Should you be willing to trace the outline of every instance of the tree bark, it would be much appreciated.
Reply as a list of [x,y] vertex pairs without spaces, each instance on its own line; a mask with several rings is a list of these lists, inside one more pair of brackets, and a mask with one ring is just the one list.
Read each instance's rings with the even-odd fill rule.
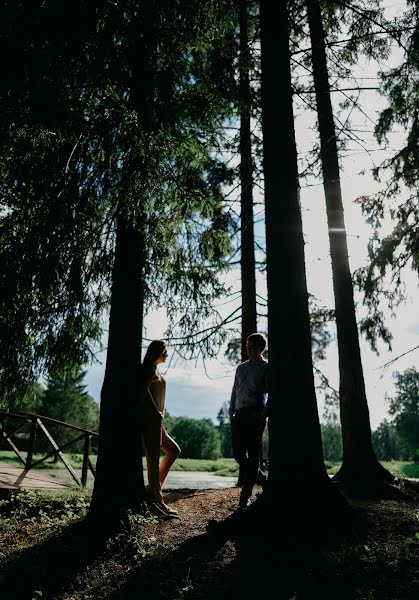
[[109,324],[108,346],[105,375],[101,393],[101,404],[99,434],[99,445],[94,489],[89,515],[100,518],[105,526],[104,517],[113,523],[124,518],[129,510],[135,512],[141,511],[141,503],[144,497],[140,403],[140,387],[139,370],[141,362],[142,323],[143,315],[143,294],[144,246],[142,234],[120,217],[117,226]]
[[[320,510],[340,509],[344,500],[329,479],[324,464],[312,364],[310,323],[305,269],[304,244],[299,198],[298,167],[293,115],[287,1],[260,0],[261,32],[263,164],[265,184],[268,308],[270,414],[269,419],[269,492],[273,499],[282,499],[290,513],[306,511],[318,516]],[[310,511],[307,511],[307,489],[310,494]]]
[[377,460],[372,445],[370,421],[362,365],[351,275],[349,263],[341,188],[338,155],[325,47],[325,37],[319,0],[307,0],[306,4],[312,49],[312,61],[321,148],[322,169],[325,193],[334,289],[339,360],[340,386],[340,408],[343,442],[343,464],[334,479],[343,483],[347,487],[355,488],[359,491],[368,490],[385,482],[390,482],[395,479]]
[[[95,483],[89,515],[93,517],[105,515],[112,524],[126,517],[128,511],[143,512],[145,495],[142,455],[141,387],[140,374],[146,264],[146,255],[144,226],[146,214],[140,194],[137,206],[129,217],[127,208],[121,204],[117,225],[110,308],[108,348],[104,381],[101,393],[101,407],[99,433],[99,447]],[[130,101],[136,111],[144,133],[142,156],[135,165],[146,186],[147,170],[147,139],[152,134],[153,124],[155,88],[153,62],[157,42],[153,27],[155,11],[154,0],[144,4],[144,10],[132,23],[132,76]]]
[[250,52],[248,34],[248,0],[239,0],[240,48],[239,74],[240,80],[240,156],[241,208],[241,269],[242,299],[242,344],[241,349],[242,361],[247,361],[246,340],[249,335],[257,331],[256,277],[255,270],[254,224],[253,205],[253,169],[251,135],[251,94],[249,76]]

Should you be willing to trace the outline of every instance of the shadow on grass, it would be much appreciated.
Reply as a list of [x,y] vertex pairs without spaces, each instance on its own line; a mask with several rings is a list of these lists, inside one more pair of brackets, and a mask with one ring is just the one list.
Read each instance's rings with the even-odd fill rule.
[[[267,598],[275,597],[275,600],[291,600],[299,574],[299,568],[290,573],[288,560],[279,564],[277,559],[286,557],[285,548],[281,548],[281,544],[275,549],[268,548],[259,535],[253,539],[246,536],[246,543],[230,538],[236,525],[239,525],[240,515],[234,514],[218,527],[211,528],[204,534],[190,538],[181,544],[175,551],[153,556],[132,572],[128,581],[109,596],[107,600],[137,600],[141,598],[163,598],[167,600],[252,600],[259,598],[261,593]],[[267,552],[271,559],[267,561]]]
[[56,535],[51,535],[48,539],[21,552],[15,560],[12,559],[10,565],[2,568],[0,574],[0,598],[7,600],[32,600],[36,598],[51,598],[68,584],[76,579],[78,574],[83,572],[103,551],[106,546],[107,538],[91,528],[86,521],[80,521],[60,530]]
[[[134,560],[127,553],[125,571],[113,572],[110,563],[113,553],[118,554],[118,547],[108,545],[109,537],[100,534],[85,521],[69,526],[44,542],[22,552],[3,574],[0,584],[0,598],[7,600],[52,600],[66,593],[65,598],[90,598],[96,600],[136,600],[149,597],[167,600],[257,600],[262,595],[269,599],[275,589],[275,600],[297,600],[316,597],[303,594],[308,574],[318,560],[319,550],[323,544],[329,548],[340,544],[342,535],[337,529],[336,515],[324,514],[309,529],[303,516],[303,505],[292,512],[264,503],[262,497],[247,509],[233,513],[223,521],[209,521],[206,534],[190,537],[174,550],[158,546],[144,556]],[[347,599],[343,588],[339,600]],[[89,590],[85,584],[89,577]],[[324,534],[333,531],[329,538]],[[96,584],[90,580],[96,577]]]
[[[209,574],[217,554],[227,542],[223,537],[208,534],[191,538],[174,551],[170,548],[158,546],[144,557],[135,560],[123,541],[122,554],[116,545],[125,532],[120,532],[113,539],[99,534],[84,521],[70,526],[44,541],[25,550],[0,573],[0,598],[6,600],[51,600],[60,598],[105,600],[151,598],[158,598],[168,600],[206,598],[206,592],[199,587],[203,595],[195,595],[196,581],[203,573]],[[120,569],[112,570],[112,554],[118,560],[126,551],[126,561]],[[126,531],[128,539],[132,533]]]
[[[245,510],[235,512],[222,521],[208,521],[207,533],[186,539],[175,551],[155,556],[131,572],[129,580],[108,598],[112,600],[127,600],[150,597],[171,600],[255,600],[262,597],[278,600],[293,600],[316,597],[304,595],[305,586],[312,586],[312,581],[307,582],[307,574],[318,562],[322,547],[328,550],[342,546],[345,534],[333,520],[334,514],[328,514],[329,521],[313,522],[310,531],[306,527],[306,521],[302,516],[296,521],[297,510],[293,515],[279,511],[277,506],[267,505],[262,498]],[[345,595],[343,584],[340,600],[354,600],[350,595]],[[357,537],[362,529],[358,526]],[[350,519],[355,519],[351,511]],[[345,528],[351,528],[348,522]]]

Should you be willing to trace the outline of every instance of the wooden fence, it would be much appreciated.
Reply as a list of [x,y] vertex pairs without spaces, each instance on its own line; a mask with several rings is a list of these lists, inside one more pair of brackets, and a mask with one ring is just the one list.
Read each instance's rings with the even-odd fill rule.
[[[27,470],[33,469],[49,458],[55,457],[61,460],[75,482],[85,488],[89,469],[94,477],[95,470],[90,458],[92,439],[98,439],[97,433],[48,417],[26,412],[0,410],[0,448],[4,442],[11,448]],[[80,478],[61,452],[83,439],[83,455],[81,473]],[[59,446],[46,426],[51,424],[58,425],[74,431],[76,435],[74,439]],[[47,439],[48,445],[53,448],[39,459],[34,461],[35,448],[36,440],[40,433]],[[19,438],[26,431],[27,442],[26,456],[17,446]]]

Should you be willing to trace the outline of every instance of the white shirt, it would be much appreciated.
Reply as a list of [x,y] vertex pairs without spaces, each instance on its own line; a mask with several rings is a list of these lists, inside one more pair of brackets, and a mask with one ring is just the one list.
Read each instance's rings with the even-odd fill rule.
[[255,360],[248,360],[242,363],[237,367],[230,401],[229,414],[231,418],[235,412],[243,408],[254,408],[264,414],[267,401],[267,376],[268,362],[261,356]]

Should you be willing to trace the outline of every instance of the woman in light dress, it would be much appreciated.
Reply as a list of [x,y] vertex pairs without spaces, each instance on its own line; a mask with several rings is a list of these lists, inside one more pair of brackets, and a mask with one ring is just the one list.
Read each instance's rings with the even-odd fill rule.
[[[163,484],[172,465],[181,452],[179,445],[168,434],[163,424],[166,388],[166,383],[157,366],[165,362],[168,354],[166,342],[159,340],[154,340],[149,344],[141,366],[143,391],[142,413],[143,417],[143,436],[146,454],[148,481],[146,488],[150,509],[153,513],[169,516],[176,516],[177,512],[164,502],[162,491]],[[164,455],[160,461],[160,451],[163,451]]]

